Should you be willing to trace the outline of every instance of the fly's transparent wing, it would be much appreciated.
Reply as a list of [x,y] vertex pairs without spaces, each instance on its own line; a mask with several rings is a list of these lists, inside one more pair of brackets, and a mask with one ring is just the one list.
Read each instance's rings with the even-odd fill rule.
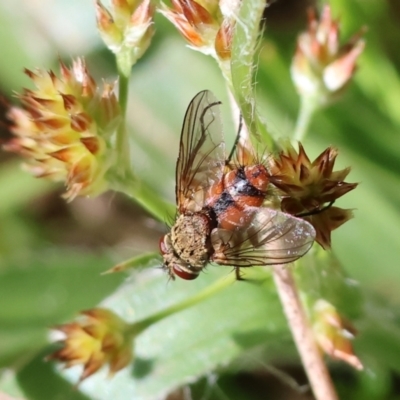
[[204,206],[206,199],[206,189],[222,178],[225,162],[225,146],[223,138],[222,125],[221,118],[219,112],[218,105],[221,104],[210,91],[202,91],[195,96],[189,105],[184,120],[180,142],[179,156],[177,161],[176,172],[176,200],[179,212],[190,211],[198,211]]
[[312,225],[306,221],[292,216],[279,211],[263,207],[256,212],[252,221],[246,229],[239,229],[234,231],[230,231],[218,228],[214,229],[211,235],[211,241],[215,252],[211,260],[219,264],[242,267],[278,264],[293,262],[305,254],[312,246],[315,236],[315,231]]

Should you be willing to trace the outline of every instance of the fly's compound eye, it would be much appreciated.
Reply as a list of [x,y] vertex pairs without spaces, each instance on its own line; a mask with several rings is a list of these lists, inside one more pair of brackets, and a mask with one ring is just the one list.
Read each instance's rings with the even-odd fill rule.
[[192,280],[197,278],[198,276],[198,272],[192,271],[188,269],[184,269],[180,266],[178,264],[174,264],[172,268],[174,273],[181,278],[185,280]]
[[168,253],[168,249],[165,243],[165,236],[162,236],[159,240],[159,249],[162,255],[164,255]]

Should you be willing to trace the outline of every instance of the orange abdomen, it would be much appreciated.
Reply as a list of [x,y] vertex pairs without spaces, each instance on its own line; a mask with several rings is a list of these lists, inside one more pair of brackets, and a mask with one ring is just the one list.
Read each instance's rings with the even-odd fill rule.
[[237,168],[225,174],[221,182],[212,186],[209,191],[209,205],[214,212],[218,220],[219,227],[230,230],[247,225],[253,217],[256,208],[260,207],[263,203],[266,196],[269,182],[269,176],[268,172],[262,164]]

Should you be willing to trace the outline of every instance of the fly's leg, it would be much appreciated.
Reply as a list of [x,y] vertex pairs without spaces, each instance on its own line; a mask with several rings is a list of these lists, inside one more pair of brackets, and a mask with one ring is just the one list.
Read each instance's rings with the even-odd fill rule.
[[319,214],[330,208],[334,203],[335,201],[333,200],[326,206],[320,209],[316,209],[311,211],[306,212],[297,214],[295,216],[299,218],[310,216],[314,215]]
[[168,280],[171,281],[171,280],[174,281],[175,279],[175,275],[172,270],[172,269],[167,266],[167,265],[163,263],[159,268],[166,272],[169,278]]
[[243,118],[241,114],[240,115],[238,130],[233,146],[227,159],[225,162],[225,165],[229,165],[235,153],[237,146],[239,142],[242,128],[243,124]]
[[240,281],[244,281],[245,280],[242,276],[240,271],[240,267],[234,267],[235,269],[236,280]]

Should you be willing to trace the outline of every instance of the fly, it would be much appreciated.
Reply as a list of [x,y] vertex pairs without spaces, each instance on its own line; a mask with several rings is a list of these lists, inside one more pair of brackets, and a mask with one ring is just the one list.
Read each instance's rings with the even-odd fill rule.
[[315,236],[315,230],[307,221],[268,207],[262,206],[267,197],[270,183],[268,170],[262,163],[244,158],[246,162],[231,162],[237,149],[238,139],[228,157],[226,154],[219,108],[220,103],[210,91],[202,91],[193,98],[185,115],[180,141],[179,154],[176,167],[176,190],[177,218],[170,231],[160,239],[160,250],[163,257],[164,267],[172,278],[176,276],[188,280],[195,279],[209,262],[235,267],[238,279],[240,276],[240,268],[245,267],[288,263],[296,260],[305,254],[312,246]]

